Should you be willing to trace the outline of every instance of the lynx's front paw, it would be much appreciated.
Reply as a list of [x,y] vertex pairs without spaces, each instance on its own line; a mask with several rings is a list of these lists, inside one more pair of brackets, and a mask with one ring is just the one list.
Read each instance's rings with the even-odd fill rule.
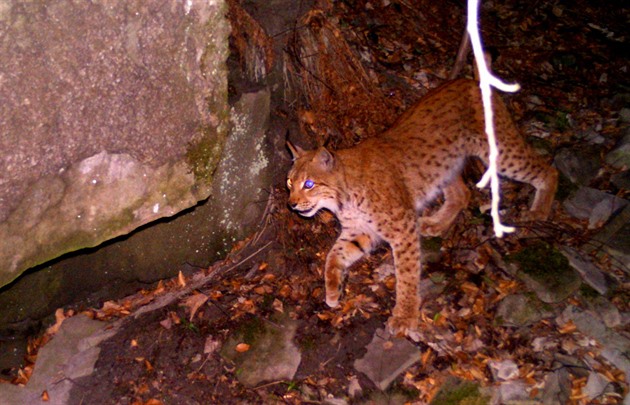
[[405,303],[396,305],[393,310],[393,314],[388,321],[388,330],[392,335],[401,336],[408,336],[417,342],[417,334],[419,314],[419,304],[416,300],[415,302],[410,302],[405,305]]
[[335,308],[339,306],[339,299],[340,295],[339,291],[327,291],[326,294],[326,300],[325,300],[327,305],[332,308]]
[[334,308],[338,306],[341,293],[342,275],[342,269],[337,258],[329,255],[326,266],[325,275],[326,302],[329,307]]
[[402,317],[394,315],[388,321],[388,329],[391,334],[395,336],[407,336],[411,338],[416,341],[418,340],[417,336],[418,320],[415,316]]

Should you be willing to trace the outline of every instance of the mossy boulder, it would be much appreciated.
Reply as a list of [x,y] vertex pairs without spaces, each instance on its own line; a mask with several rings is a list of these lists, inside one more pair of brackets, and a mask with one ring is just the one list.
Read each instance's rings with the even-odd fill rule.
[[235,334],[229,337],[221,350],[221,356],[235,364],[237,379],[246,386],[254,387],[265,381],[273,381],[292,380],[301,361],[301,354],[293,340],[297,327],[297,323],[286,316],[279,316],[271,322],[257,318],[251,319],[241,324]]
[[517,275],[529,288],[535,292],[539,299],[545,303],[556,303],[564,300],[576,292],[579,288],[582,282],[578,273],[570,267],[568,260],[565,256],[552,246],[542,241],[537,241],[519,252],[508,256],[509,261],[518,265],[519,269]]
[[70,2],[59,0],[31,3],[9,0],[3,4],[0,19],[4,27],[0,45],[0,71],[4,73],[0,86],[0,153],[0,287],[10,282],[25,270],[69,252],[95,246],[163,217],[169,217],[209,197],[216,169],[222,156],[229,126],[229,109],[227,95],[227,67],[229,24],[225,19],[225,2],[134,2]]

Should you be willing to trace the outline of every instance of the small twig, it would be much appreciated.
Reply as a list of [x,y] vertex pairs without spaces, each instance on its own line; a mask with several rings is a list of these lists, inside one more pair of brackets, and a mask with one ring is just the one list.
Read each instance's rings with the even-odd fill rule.
[[320,368],[322,369],[330,362],[336,357],[339,352],[340,348],[341,345],[339,344],[337,348],[337,351],[334,356],[333,356],[327,360],[320,364]]
[[283,383],[286,381],[273,381],[275,382],[271,382],[255,387],[254,390],[258,390],[264,388],[265,388]]
[[262,225],[262,228],[258,231],[253,239],[253,243],[256,244],[262,236],[267,227],[270,222],[269,217],[271,214],[272,201],[273,203],[275,195],[274,197],[273,187],[271,187],[265,208],[259,226]]
[[457,54],[456,59],[450,74],[447,80],[453,80],[457,78],[466,62],[467,55],[470,51],[470,37],[467,31],[468,30],[464,30],[460,43]]
[[200,366],[196,371],[198,373],[199,373],[208,360],[210,356],[210,354],[206,355],[206,356],[204,360]]
[[241,260],[235,264],[222,271],[221,273],[225,274],[238,267],[248,260],[255,256],[261,252],[274,242],[272,241],[267,242],[267,243],[245,258]]

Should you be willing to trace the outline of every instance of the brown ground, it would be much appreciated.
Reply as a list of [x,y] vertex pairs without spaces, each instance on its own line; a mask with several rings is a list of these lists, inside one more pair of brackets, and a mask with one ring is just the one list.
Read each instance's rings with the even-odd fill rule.
[[[123,332],[103,344],[96,372],[74,396],[78,403],[136,404],[253,403],[321,403],[329,393],[337,397],[347,396],[349,380],[356,375],[367,397],[376,387],[352,368],[353,361],[363,355],[375,329],[382,326],[394,305],[393,278],[379,280],[373,269],[392,260],[385,247],[352,268],[341,309],[332,311],[323,304],[322,268],[325,256],[335,237],[335,221],[327,214],[308,221],[286,210],[287,191],[279,184],[270,196],[270,212],[263,232],[237,247],[229,258],[202,272],[218,274],[215,279],[193,293],[209,297],[190,321],[191,307],[179,302],[127,323]],[[490,218],[475,208],[490,201],[488,193],[475,191],[470,207],[443,240],[424,241],[425,251],[443,247],[438,261],[427,264],[423,275],[439,287],[424,299],[421,349],[422,360],[397,379],[388,394],[401,393],[410,401],[427,402],[450,374],[489,385],[492,381],[486,362],[510,352],[531,385],[552,367],[552,357],[530,351],[532,339],[542,336],[560,342],[580,339],[570,325],[557,325],[552,318],[525,329],[498,326],[495,317],[496,306],[505,296],[523,289],[520,283],[505,272],[501,259],[538,239],[557,244],[574,245],[586,239],[584,224],[569,219],[558,209],[551,223],[538,225],[499,241],[491,236]],[[622,10],[622,1],[604,2],[594,1],[567,2],[493,2],[483,13],[484,42],[495,55],[494,70],[506,80],[518,80],[524,90],[509,99],[519,125],[527,131],[532,118],[544,123],[551,136],[538,142],[550,151],[578,142],[574,135],[601,123],[608,150],[622,133],[614,118],[629,97],[626,67],[628,9]],[[395,116],[428,89],[442,81],[452,66],[463,27],[463,6],[458,2],[402,1],[344,1],[310,18],[311,29],[342,33],[350,48],[370,55],[358,85],[375,92],[366,102],[363,93],[330,72],[335,60],[317,66],[322,79],[335,82],[330,88],[302,79],[305,90],[318,93],[295,109],[303,130],[314,142],[347,147],[389,125]],[[299,323],[296,341],[304,357],[294,380],[269,384],[251,390],[236,380],[236,369],[214,352],[204,355],[204,347],[210,338],[223,343],[231,332],[271,317],[280,307]],[[182,287],[185,282],[174,280],[111,306],[111,310],[90,310],[94,316],[104,318],[121,316],[139,300]],[[503,182],[508,221],[528,205],[528,188]],[[627,198],[628,191],[609,185],[610,167],[593,185]],[[611,300],[622,310],[628,311],[628,291],[621,288]],[[307,48],[304,32],[287,51]],[[471,188],[481,172],[473,167],[468,175]],[[577,399],[584,382],[575,377],[573,385]],[[445,354],[438,354],[428,343],[443,345]],[[538,96],[540,103],[528,106],[532,96]],[[571,303],[581,305],[582,296],[575,296]],[[616,378],[621,378],[613,368],[608,371]],[[601,268],[608,269],[605,257]]]

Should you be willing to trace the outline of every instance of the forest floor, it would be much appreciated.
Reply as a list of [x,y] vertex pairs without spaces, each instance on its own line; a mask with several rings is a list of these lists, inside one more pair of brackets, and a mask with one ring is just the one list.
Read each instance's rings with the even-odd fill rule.
[[[530,399],[540,401],[550,376],[562,365],[567,367],[563,396],[570,403],[620,403],[628,392],[627,375],[601,354],[602,344],[588,337],[575,323],[563,316],[569,307],[592,311],[591,297],[600,295],[584,285],[554,304],[536,304],[540,315],[520,325],[505,321],[497,312],[507,297],[524,294],[529,299],[535,295],[512,269],[539,260],[542,271],[559,256],[559,247],[583,248],[599,228],[588,229],[588,220],[568,216],[557,201],[552,219],[545,223],[516,223],[518,231],[501,239],[494,238],[489,213],[479,211],[491,200],[487,190],[475,191],[470,205],[445,237],[423,240],[425,292],[419,342],[412,342],[418,352],[417,361],[405,369],[384,392],[355,367],[355,361],[364,356],[376,330],[383,327],[395,303],[391,251],[384,246],[351,268],[340,308],[330,309],[325,305],[322,271],[326,255],[337,235],[336,220],[327,213],[308,221],[287,210],[287,190],[281,184],[271,190],[266,214],[259,232],[236,246],[228,257],[207,269],[198,269],[121,300],[105,302],[101,308],[64,309],[59,314],[60,321],[79,312],[101,321],[120,320],[120,330],[100,345],[101,351],[94,372],[73,390],[70,403],[134,404],[279,403],[460,403],[458,399],[438,399],[445,384],[472,382],[478,401],[487,401],[484,389],[517,378]],[[576,134],[592,133],[601,137],[602,154],[614,147],[624,134],[620,112],[630,101],[627,67],[628,11],[621,2],[488,2],[482,12],[482,35],[489,50],[495,54],[494,71],[508,82],[516,79],[524,90],[510,97],[509,105],[521,129],[552,156],[559,148],[578,146],[583,141]],[[463,27],[463,9],[448,2],[340,1],[321,15],[361,57],[367,75],[381,83],[385,108],[398,114],[429,89],[444,80],[452,66]],[[247,386],[239,380],[241,369],[224,350],[246,353],[255,347],[256,332],[284,317],[296,321],[294,341],[302,358],[293,378]],[[595,252],[589,257],[605,276],[610,289],[604,298],[621,319],[610,330],[627,338],[630,289],[627,273],[605,253]],[[318,140],[347,147],[392,122],[390,115],[371,127],[339,106],[333,115],[342,138]],[[528,206],[531,188],[506,181],[502,183],[505,222],[512,224]],[[614,185],[610,178],[621,171],[601,163],[597,174],[589,185],[627,200],[629,190]],[[590,376],[582,370],[595,371],[609,382],[595,400],[584,393]],[[36,361],[36,351],[52,334],[33,341],[32,361],[13,382],[25,384]],[[491,365],[509,361],[518,367],[514,376],[500,376]],[[465,173],[472,190],[482,171],[473,164]],[[138,309],[161,300],[166,304],[136,317]],[[562,184],[558,199],[568,196],[571,185]],[[237,335],[238,345],[226,347]],[[305,131],[319,131],[313,124]]]

